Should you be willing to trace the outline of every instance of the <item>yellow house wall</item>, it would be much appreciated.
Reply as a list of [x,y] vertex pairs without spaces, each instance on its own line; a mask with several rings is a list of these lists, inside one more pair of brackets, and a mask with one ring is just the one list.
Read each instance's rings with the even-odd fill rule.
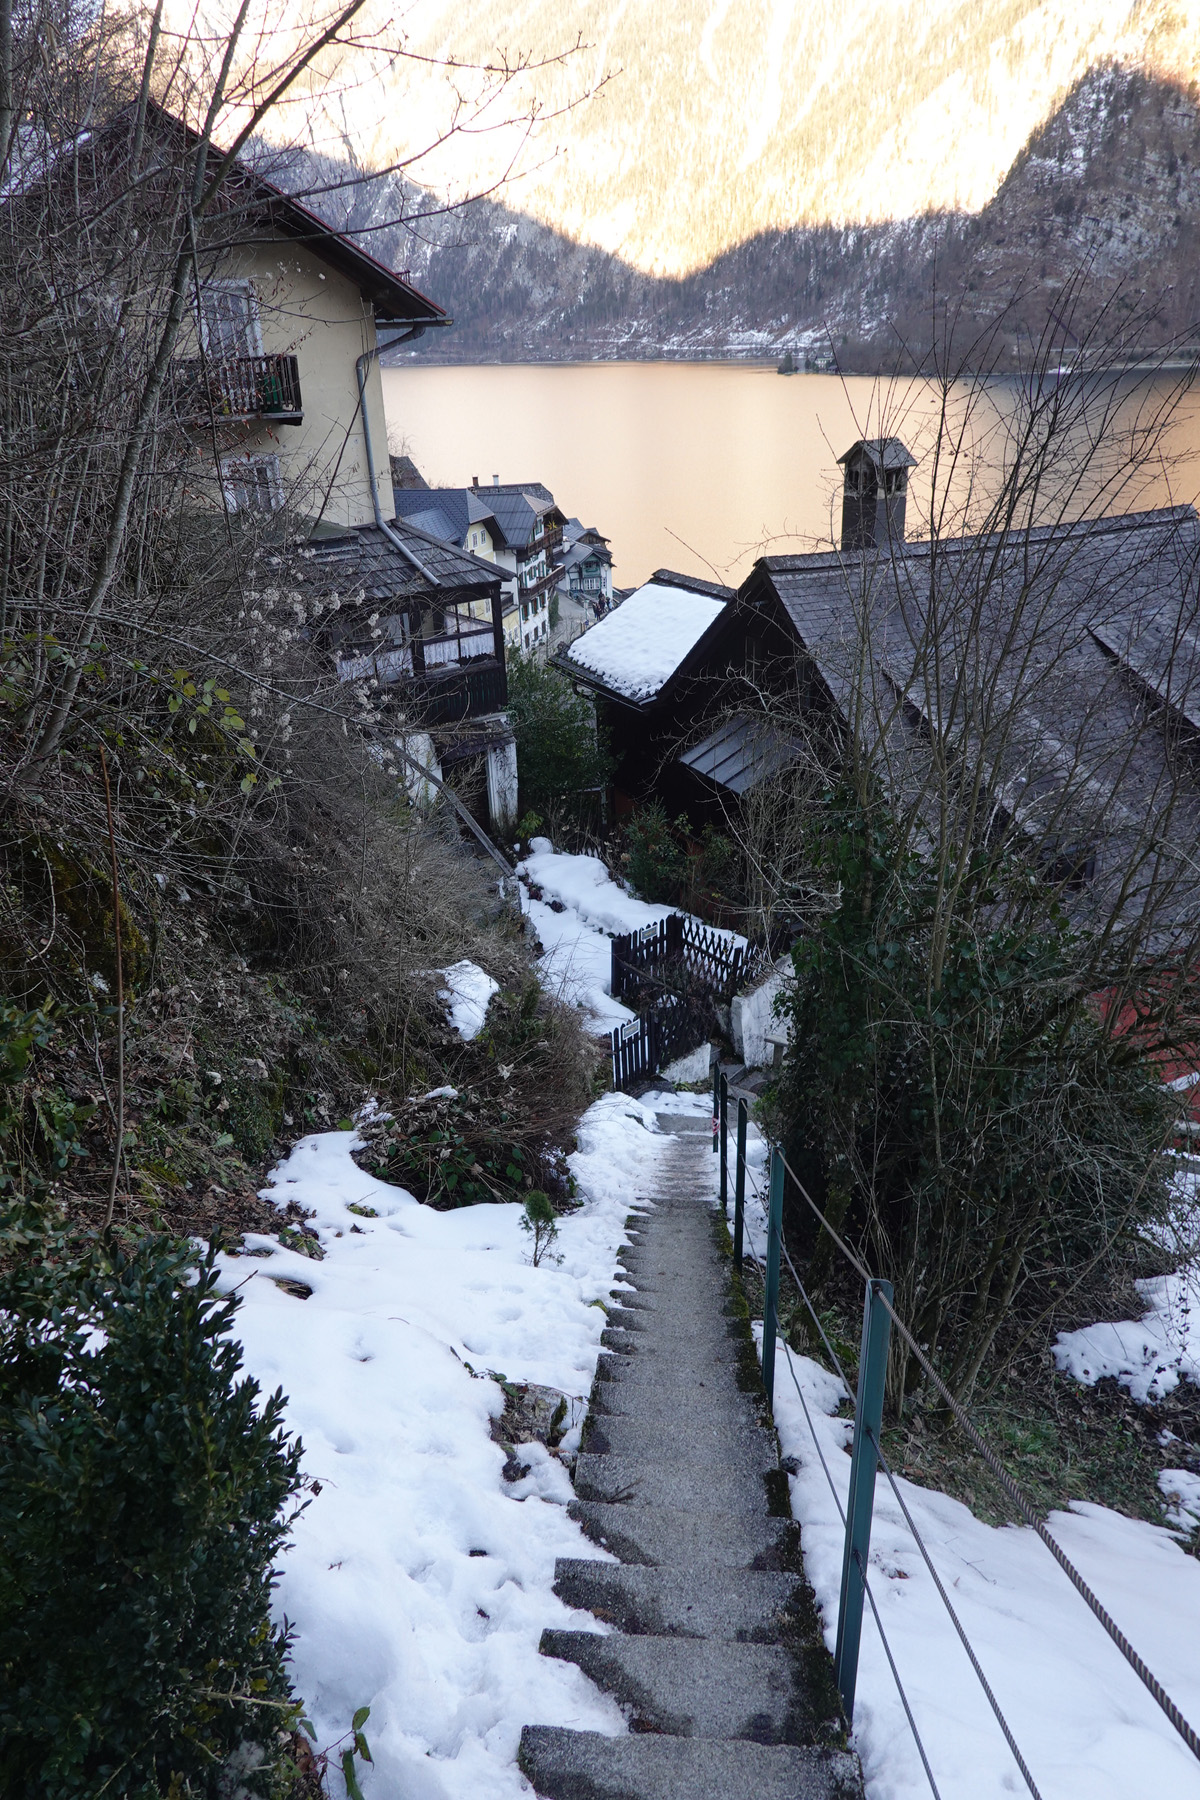
[[[302,515],[342,525],[366,524],[374,518],[355,370],[356,358],[377,346],[373,310],[354,283],[326,265],[309,247],[282,239],[230,251],[213,272],[219,279],[250,280],[257,295],[263,354],[291,352],[298,358],[303,424],[253,424],[227,451],[231,456],[278,455],[286,502]],[[367,367],[366,398],[372,446],[385,517],[391,517],[387,431],[378,356]]]

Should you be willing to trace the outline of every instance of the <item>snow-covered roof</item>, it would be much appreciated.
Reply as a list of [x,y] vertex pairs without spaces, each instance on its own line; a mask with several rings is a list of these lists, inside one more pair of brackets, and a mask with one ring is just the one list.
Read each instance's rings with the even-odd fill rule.
[[652,580],[635,591],[611,614],[571,644],[566,660],[594,676],[612,691],[639,702],[655,697],[725,609],[727,601]]

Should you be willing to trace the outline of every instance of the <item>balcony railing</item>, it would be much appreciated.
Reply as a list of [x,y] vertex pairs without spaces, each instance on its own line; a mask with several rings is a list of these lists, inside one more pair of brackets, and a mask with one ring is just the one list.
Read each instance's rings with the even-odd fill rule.
[[479,662],[442,667],[423,678],[415,677],[412,688],[414,711],[424,725],[451,724],[503,710],[507,702],[506,669],[500,662]]
[[269,419],[277,423],[300,424],[304,420],[297,357],[282,353],[230,359],[182,359],[176,363],[173,378],[174,401],[181,415],[203,422],[210,418],[236,420]]

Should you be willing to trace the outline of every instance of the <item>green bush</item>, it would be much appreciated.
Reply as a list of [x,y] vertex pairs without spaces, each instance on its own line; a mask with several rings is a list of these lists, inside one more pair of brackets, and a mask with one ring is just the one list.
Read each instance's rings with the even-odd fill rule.
[[624,869],[633,892],[649,902],[672,905],[713,920],[740,908],[741,895],[737,851],[731,840],[706,822],[697,839],[685,814],[671,821],[661,803],[652,800],[634,811],[625,827]]
[[[897,1304],[965,1399],[986,1369],[994,1380],[1016,1346],[1071,1319],[1085,1282],[1101,1285],[1136,1263],[1138,1237],[1160,1217],[1165,1197],[1164,1148],[1173,1113],[1156,1068],[1133,1038],[1111,1030],[1098,1000],[1093,946],[1023,861],[980,848],[963,852],[965,879],[948,929],[937,935],[944,868],[935,848],[907,849],[890,814],[840,790],[828,796],[814,823],[810,852],[814,880],[835,902],[792,951],[795,981],[787,1002],[794,1030],[775,1102],[791,1165],[805,1186],[876,1271],[896,1282]],[[808,1208],[796,1198],[787,1223],[798,1251],[814,1251],[813,1282],[838,1288],[828,1239],[819,1240]],[[918,1382],[920,1372],[897,1341],[889,1380],[895,1404]]]
[[13,1208],[0,1221],[0,1789],[27,1800],[138,1800],[278,1792],[284,1773],[283,1737],[299,1715],[284,1672],[288,1634],[269,1620],[273,1567],[299,1505],[301,1446],[281,1431],[282,1394],[261,1402],[256,1382],[239,1376],[241,1351],[228,1334],[238,1301],[217,1297],[212,1253],[197,1267],[194,1249],[167,1239],[143,1239],[134,1251],[73,1253],[30,1214]]
[[59,1023],[49,1002],[30,1012],[7,1001],[0,1001],[0,1195],[10,1196],[19,1191],[34,1197],[43,1195],[81,1153],[80,1129],[95,1108],[72,1100],[55,1085],[36,1080],[33,1067],[38,1053],[47,1050],[59,1036]]

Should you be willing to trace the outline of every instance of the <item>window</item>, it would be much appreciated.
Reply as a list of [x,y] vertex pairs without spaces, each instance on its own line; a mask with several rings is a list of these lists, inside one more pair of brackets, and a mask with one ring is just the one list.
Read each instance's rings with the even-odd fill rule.
[[226,458],[222,465],[222,480],[227,506],[233,512],[273,513],[284,503],[278,456],[269,455]]
[[214,281],[203,289],[200,296],[200,322],[204,349],[212,359],[231,360],[262,355],[257,298],[250,281]]

